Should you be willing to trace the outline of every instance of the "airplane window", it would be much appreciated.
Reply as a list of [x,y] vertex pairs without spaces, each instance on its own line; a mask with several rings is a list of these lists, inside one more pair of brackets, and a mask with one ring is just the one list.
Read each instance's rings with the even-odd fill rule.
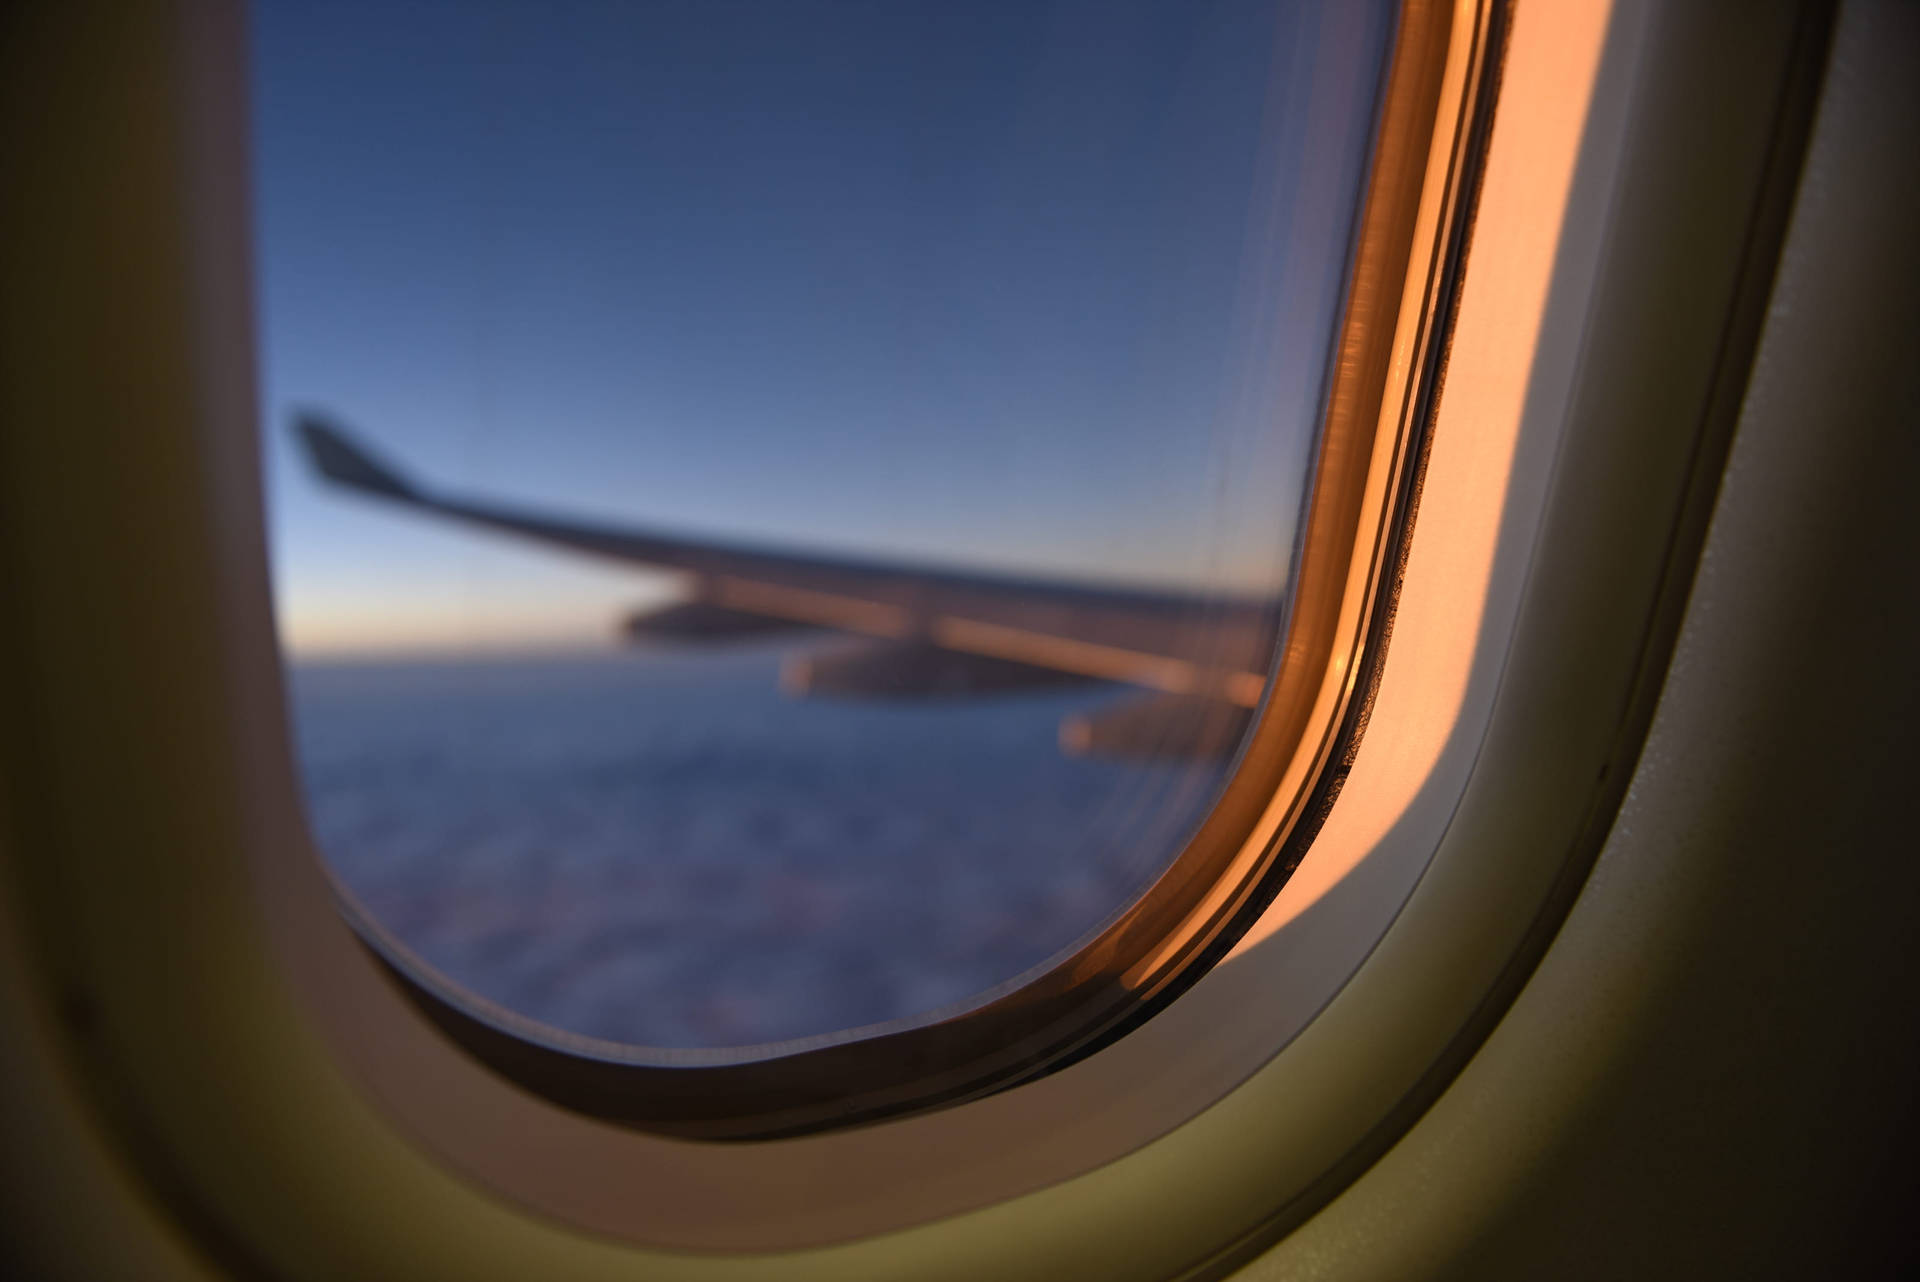
[[295,4],[267,0],[252,22],[262,421],[277,606],[309,825],[351,916],[405,981],[515,1034],[605,1056],[738,1051],[943,1019],[1008,991],[1095,936],[1163,877],[1221,795],[1269,683],[1291,604],[1395,14],[1389,4],[1073,3]]

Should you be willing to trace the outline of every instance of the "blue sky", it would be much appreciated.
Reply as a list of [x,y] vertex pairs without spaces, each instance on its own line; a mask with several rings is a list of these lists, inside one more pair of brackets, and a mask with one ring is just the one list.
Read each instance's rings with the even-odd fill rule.
[[393,457],[446,484],[576,513],[806,547],[1119,580],[1277,588],[1286,575],[1387,31],[1378,7],[1205,3],[1045,3],[289,4],[268,0],[253,12],[256,255],[272,548],[283,635],[299,651],[604,644],[621,612],[672,591],[672,580],[524,548],[319,489],[287,446],[288,410],[325,407]]

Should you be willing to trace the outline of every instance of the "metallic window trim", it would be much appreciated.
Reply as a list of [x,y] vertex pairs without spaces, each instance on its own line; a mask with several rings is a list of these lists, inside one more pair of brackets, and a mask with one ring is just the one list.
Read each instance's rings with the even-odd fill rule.
[[1385,644],[1451,298],[1456,290],[1478,159],[1486,144],[1505,4],[1482,0],[1462,15],[1446,0],[1404,0],[1392,42],[1328,392],[1319,454],[1284,639],[1264,698],[1220,799],[1164,875],[1088,940],[995,990],[943,1012],[791,1042],[717,1050],[635,1049],[569,1035],[456,988],[344,895],[341,906],[402,993],[447,1036],[494,1071],[551,1102],[601,1120],[679,1138],[744,1141],[791,1137],[896,1117],[975,1099],[1065,1068],[1154,1016],[1226,954],[1270,904],[1303,855],[1353,759]]

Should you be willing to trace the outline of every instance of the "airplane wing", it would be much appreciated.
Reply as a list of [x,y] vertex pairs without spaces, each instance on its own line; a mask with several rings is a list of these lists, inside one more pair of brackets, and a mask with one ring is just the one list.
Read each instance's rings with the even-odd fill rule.
[[363,495],[598,557],[684,573],[690,582],[684,600],[628,621],[633,635],[701,639],[793,628],[826,629],[865,638],[856,648],[800,658],[783,672],[783,685],[797,693],[879,696],[980,693],[1079,680],[1113,681],[1153,692],[1108,716],[1079,717],[1062,726],[1062,743],[1071,750],[1139,755],[1214,755],[1214,741],[1238,735],[1263,691],[1282,616],[1282,599],[1232,598],[978,573],[689,538],[658,530],[592,523],[442,491],[410,477],[322,415],[296,415],[295,431],[322,478]]

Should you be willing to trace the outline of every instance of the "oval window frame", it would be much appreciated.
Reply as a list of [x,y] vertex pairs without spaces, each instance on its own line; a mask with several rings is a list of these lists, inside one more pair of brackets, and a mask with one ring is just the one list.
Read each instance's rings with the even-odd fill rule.
[[[26,210],[21,241],[75,300],[76,326],[20,386],[28,401],[95,375],[103,352],[147,357],[113,394],[47,415],[106,429],[19,437],[7,553],[36,575],[15,582],[37,626],[16,635],[22,777],[48,786],[11,797],[8,828],[37,987],[62,1017],[48,1039],[72,1064],[112,1148],[215,1257],[264,1273],[325,1259],[347,1273],[432,1259],[458,1275],[675,1276],[733,1276],[774,1262],[685,1253],[843,1242],[778,1260],[796,1276],[897,1276],[916,1259],[1053,1276],[1063,1260],[1107,1262],[1111,1276],[1164,1276],[1267,1216],[1265,1236],[1311,1212],[1401,1130],[1429,1093],[1484,1031],[1553,915],[1541,883],[1566,884],[1567,845],[1540,826],[1561,811],[1532,784],[1549,764],[1576,794],[1622,786],[1635,744],[1595,686],[1594,610],[1641,645],[1638,620],[1619,623],[1618,508],[1592,492],[1593,457],[1645,479],[1641,446],[1692,421],[1677,388],[1628,377],[1650,340],[1638,300],[1598,289],[1598,268],[1673,238],[1670,212],[1746,182],[1741,166],[1699,164],[1776,127],[1752,112],[1714,115],[1675,132],[1660,109],[1695,100],[1703,80],[1752,108],[1768,101],[1781,32],[1730,42],[1727,20],[1621,6],[1523,26],[1516,48],[1519,111],[1496,152],[1485,232],[1503,251],[1477,270],[1448,406],[1431,509],[1500,528],[1499,553],[1485,666],[1499,701],[1492,731],[1472,726],[1468,798],[1388,935],[1297,1039],[1260,1018],[1266,1067],[1159,1142],[1042,1192],[1002,1106],[1038,1094],[1183,1028],[1212,985],[1118,1048],[1035,1086],[923,1118],[775,1145],[686,1145],[600,1127],[652,1164],[621,1179],[532,1131],[542,1109],[434,1038],[379,979],[328,902],[300,836],[267,603],[248,357],[239,41],[231,15],[142,16],[137,70],[118,89],[168,123],[151,139],[188,145],[171,162],[111,169],[113,209],[129,209],[142,291],[60,226],[51,241]],[[996,1190],[953,1204],[946,1149],[911,1194],[947,1206],[853,1227],[825,1212],[760,1212],[718,1234],[619,1227],[592,1206],[527,1193],[528,1180],[586,1180],[628,1220],[683,1195],[734,1210],[851,1180],[885,1201],[885,1163],[848,1157],[846,1141],[897,1140],[939,1121],[991,1132]],[[1488,445],[1519,414],[1513,483],[1460,487]],[[1412,582],[1452,577],[1462,563],[1423,535]],[[670,1181],[685,1154],[711,1154],[735,1179]],[[409,1068],[432,1092],[427,1109],[394,1107]],[[1217,1002],[1200,1029],[1211,1043],[1239,1035]],[[1802,33],[1800,68],[1817,87],[1820,43]],[[462,1135],[434,1134],[433,1106],[467,1117]],[[241,1240],[241,1225],[299,1226],[278,1241]],[[1588,369],[1595,334],[1625,355]],[[606,1236],[682,1245],[677,1252],[639,1252]],[[148,437],[114,438],[130,413],[152,426]],[[97,70],[100,36],[70,41]],[[1569,196],[1560,166],[1577,149],[1580,167]],[[1490,350],[1498,393],[1526,399],[1487,403]],[[1541,278],[1551,264],[1551,296],[1514,286]],[[1123,1109],[1093,1118],[1104,1144]],[[1578,734],[1564,723],[1569,706],[1591,714]],[[1402,603],[1408,630],[1430,590]],[[974,1206],[975,1214],[883,1232]],[[1563,442],[1584,456],[1549,468]],[[130,207],[125,184],[157,201]]]

